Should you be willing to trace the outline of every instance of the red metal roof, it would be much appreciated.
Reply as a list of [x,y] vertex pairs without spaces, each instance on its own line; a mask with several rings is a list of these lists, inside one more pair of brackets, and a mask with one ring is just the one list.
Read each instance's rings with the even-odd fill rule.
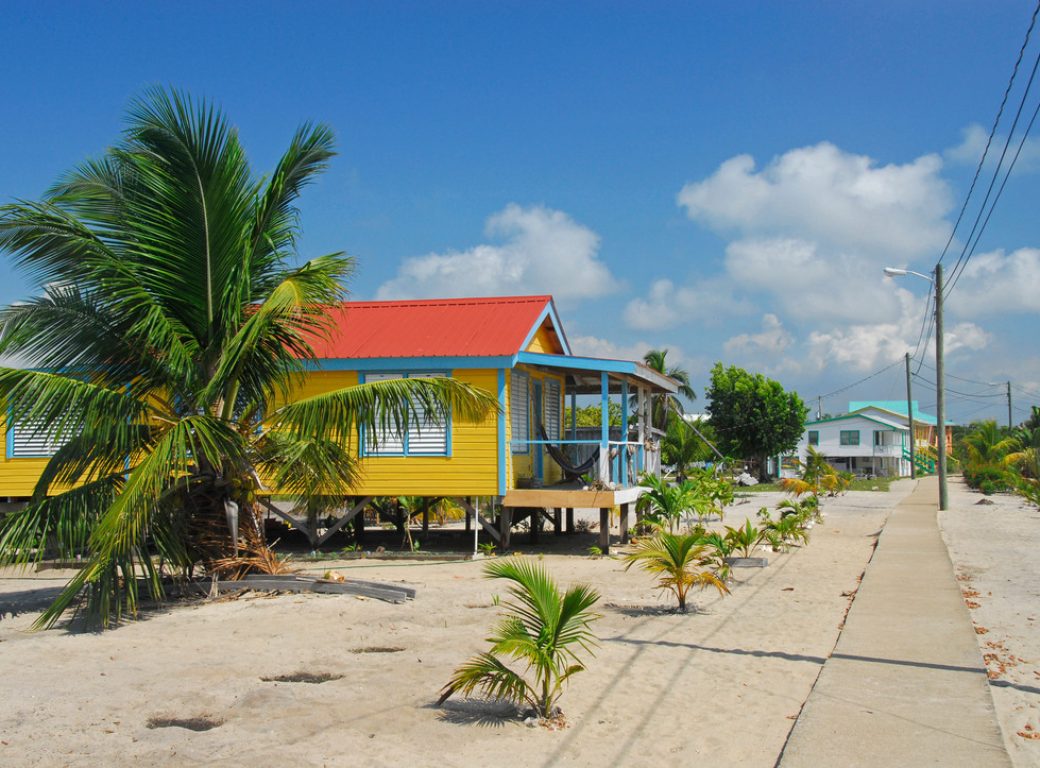
[[518,353],[552,296],[531,296],[364,302],[346,302],[330,311],[337,328],[327,340],[319,340],[313,345],[317,358],[335,358],[436,357],[512,355]]

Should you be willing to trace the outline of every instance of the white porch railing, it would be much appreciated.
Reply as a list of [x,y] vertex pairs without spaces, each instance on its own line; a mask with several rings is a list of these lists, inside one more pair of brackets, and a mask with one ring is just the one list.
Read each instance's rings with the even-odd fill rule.
[[525,440],[526,445],[538,448],[549,445],[562,447],[577,446],[582,449],[576,452],[576,459],[572,464],[579,465],[598,448],[601,449],[595,467],[588,472],[598,481],[620,488],[630,487],[638,484],[639,478],[644,472],[659,473],[660,469],[659,450],[649,450],[641,441],[608,440],[606,452],[601,441],[586,439],[562,439],[560,440]]

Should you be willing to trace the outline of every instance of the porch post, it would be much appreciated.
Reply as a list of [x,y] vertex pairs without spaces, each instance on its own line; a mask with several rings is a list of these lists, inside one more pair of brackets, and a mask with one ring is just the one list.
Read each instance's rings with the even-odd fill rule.
[[577,439],[577,417],[576,394],[576,387],[570,392],[571,408],[571,435],[570,439],[575,440]]
[[622,381],[621,401],[622,413],[621,440],[626,444],[619,446],[620,470],[620,482],[623,488],[628,486],[628,447],[627,445],[629,428],[629,385],[627,381]]
[[611,508],[600,508],[600,526],[599,545],[603,555],[609,554],[610,532],[610,516]]
[[621,543],[626,545],[629,541],[629,517],[631,505],[632,504],[627,503],[620,505],[620,529]]
[[512,516],[512,508],[504,506],[500,508],[500,546],[502,550],[508,550],[510,546],[510,535],[512,524],[511,518]]
[[566,508],[565,513],[566,533],[571,534],[576,533],[575,525],[574,512],[574,508]]
[[601,441],[599,467],[599,479],[604,483],[610,483],[610,457],[609,434],[609,380],[608,375],[604,370],[601,374]]

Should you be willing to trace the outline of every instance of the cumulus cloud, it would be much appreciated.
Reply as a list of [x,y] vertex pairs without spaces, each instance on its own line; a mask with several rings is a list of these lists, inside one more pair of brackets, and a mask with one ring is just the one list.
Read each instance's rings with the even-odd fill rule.
[[523,207],[512,203],[488,218],[484,235],[494,242],[476,245],[466,250],[427,254],[405,260],[394,277],[378,288],[378,299],[503,295],[534,293],[551,293],[561,301],[585,299],[606,295],[617,289],[617,282],[598,255],[600,241],[598,235],[563,212],[540,206]]
[[[610,340],[590,335],[569,336],[572,353],[578,356],[592,357],[621,360],[642,360],[645,353],[655,346],[645,341],[640,341],[630,344],[618,344]],[[670,363],[674,357],[677,361],[681,355],[681,351],[670,349],[668,356]]]
[[1022,248],[1007,254],[1001,250],[975,255],[967,264],[952,290],[948,306],[951,312],[964,317],[975,317],[989,315],[1003,315],[1014,312],[1040,312],[1040,249]]
[[791,235],[846,252],[865,252],[911,259],[942,247],[950,228],[944,217],[951,205],[951,192],[941,176],[942,158],[932,153],[905,164],[879,165],[869,157],[846,152],[825,141],[817,145],[791,150],[776,158],[759,171],[751,155],[739,155],[724,162],[709,178],[684,185],[676,200],[690,218],[723,233],[736,232],[746,235]]
[[695,320],[705,323],[713,323],[723,316],[750,311],[752,306],[747,300],[739,300],[734,296],[732,287],[725,279],[708,279],[686,286],[676,285],[671,279],[656,279],[651,285],[646,298],[636,297],[625,306],[624,319],[629,327],[641,330],[656,330],[674,327],[684,322]]
[[[943,153],[945,158],[953,164],[976,167],[986,148],[989,131],[979,124],[971,124],[962,130],[962,143],[948,149]],[[1015,166],[1015,172],[1020,173],[1040,170],[1040,139],[1027,138],[1023,145]],[[993,167],[1000,158],[1007,136],[996,134],[987,155],[986,167],[991,173]],[[1005,169],[1017,151],[1020,139],[1016,139],[1009,147],[1004,163]]]
[[747,154],[730,158],[704,179],[686,184],[676,198],[689,217],[727,237],[722,270],[676,286],[670,279],[653,282],[645,296],[631,300],[624,316],[630,328],[670,327],[711,317],[717,322],[744,324],[750,315],[767,317],[760,331],[744,328],[725,343],[726,352],[746,358],[749,364],[776,368],[782,355],[799,358],[809,367],[839,363],[862,369],[895,359],[916,342],[924,309],[923,287],[894,282],[883,277],[883,266],[908,264],[938,252],[948,236],[951,194],[940,174],[943,158],[932,153],[903,164],[884,164],[826,142],[785,152],[761,168]]
[[762,317],[762,328],[761,332],[753,334],[746,333],[737,335],[727,340],[722,347],[728,355],[782,355],[794,344],[794,337],[786,330],[778,317],[774,314],[768,313]]

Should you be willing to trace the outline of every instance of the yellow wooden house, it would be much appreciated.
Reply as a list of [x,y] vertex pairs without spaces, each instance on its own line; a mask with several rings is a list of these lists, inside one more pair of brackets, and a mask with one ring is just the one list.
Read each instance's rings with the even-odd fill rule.
[[[450,376],[497,394],[501,412],[481,423],[416,424],[405,434],[355,435],[352,441],[361,458],[362,480],[344,515],[314,543],[318,546],[378,496],[453,497],[471,511],[466,523],[477,522],[505,547],[509,545],[509,531],[519,516],[529,516],[540,525],[542,513],[561,531],[574,508],[599,508],[605,524],[609,509],[622,508],[622,535],[626,534],[630,507],[641,492],[637,480],[643,471],[660,471],[655,437],[646,431],[651,395],[676,392],[676,382],[638,362],[577,356],[572,354],[551,296],[506,297],[346,303],[332,310],[337,331],[316,346],[316,358],[299,394],[310,395],[368,381],[397,377]],[[5,430],[6,455],[0,465],[0,494],[12,501],[29,497],[53,447],[42,437],[12,428]],[[579,398],[601,405],[604,426],[590,430],[564,423],[564,405],[569,400],[574,415]],[[611,399],[620,400],[623,424],[610,428],[606,416]],[[287,518],[287,514],[271,505],[273,512]]]

